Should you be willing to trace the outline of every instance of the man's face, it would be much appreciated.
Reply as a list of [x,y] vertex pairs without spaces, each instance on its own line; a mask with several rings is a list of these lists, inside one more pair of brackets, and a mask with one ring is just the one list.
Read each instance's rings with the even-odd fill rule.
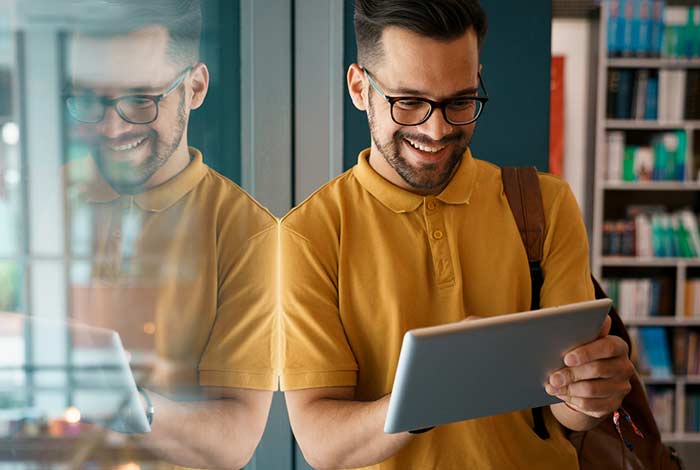
[[[171,157],[176,150],[182,145],[190,109],[187,97],[188,83],[186,80],[158,103],[158,118],[149,124],[137,124],[128,122],[118,114],[114,106],[108,106],[102,121],[92,124],[72,121],[75,125],[74,134],[91,148],[92,155],[103,177],[118,191],[124,193],[137,193],[143,190],[145,184]],[[170,87],[185,68],[172,63],[167,53],[169,35],[164,28],[150,27],[120,36],[108,37],[98,37],[77,35],[73,37],[69,50],[70,75],[69,80],[69,93],[78,96],[101,96],[113,98],[129,95],[160,95]]]
[[[447,183],[471,141],[475,125],[455,126],[446,122],[441,110],[435,109],[427,121],[417,126],[401,126],[391,119],[390,106],[365,79],[362,98],[367,110],[374,154],[378,153],[383,157],[383,161],[370,162],[385,178],[401,187],[421,193],[433,193],[442,189]],[[377,62],[369,67],[371,73],[386,95],[423,97],[438,101],[450,98],[477,94],[479,66],[477,36],[472,28],[460,38],[447,42],[439,41],[421,36],[404,29],[393,27],[383,30],[383,55]]]

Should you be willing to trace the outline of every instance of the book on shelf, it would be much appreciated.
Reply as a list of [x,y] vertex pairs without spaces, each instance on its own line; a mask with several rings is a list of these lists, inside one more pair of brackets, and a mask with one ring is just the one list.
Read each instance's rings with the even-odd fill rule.
[[686,409],[685,432],[694,433],[700,432],[700,391],[686,393]]
[[653,278],[631,279],[607,278],[603,280],[604,289],[617,308],[622,320],[637,319],[663,316],[670,317],[674,312],[674,300],[675,292],[672,278]]
[[606,221],[603,226],[603,256],[620,256],[646,258],[700,258],[700,233],[697,216],[688,209],[684,209],[673,213],[667,213],[655,206],[631,206],[628,210],[628,220]]
[[685,291],[684,300],[684,310],[683,308],[684,317],[689,318],[700,318],[700,279],[689,279],[685,281],[684,293]]
[[673,334],[673,356],[674,372],[679,375],[700,375],[700,331],[680,328],[676,328]]
[[665,0],[604,0],[607,16],[606,32],[607,36],[607,51],[609,57],[654,57],[691,58],[700,56],[700,6],[667,6]]
[[647,387],[647,392],[649,404],[657,424],[660,432],[665,433],[671,433],[674,429],[674,398],[675,394],[673,389],[669,388],[653,387]]
[[685,118],[691,120],[700,120],[700,70],[687,70],[685,113]]
[[637,346],[637,368],[641,375],[658,379],[673,379],[674,370],[666,328],[662,327],[641,327],[634,329],[633,341]]
[[631,120],[645,120],[677,123],[686,119],[691,120],[697,119],[700,104],[698,86],[700,70],[670,69],[659,69],[661,70],[610,68],[607,75],[606,102],[606,115],[607,119]]
[[688,137],[686,131],[679,131],[659,132],[652,135],[648,145],[626,145],[624,131],[608,131],[605,140],[605,150],[607,163],[606,174],[607,181],[640,182],[663,181],[686,181],[686,163],[688,151]]

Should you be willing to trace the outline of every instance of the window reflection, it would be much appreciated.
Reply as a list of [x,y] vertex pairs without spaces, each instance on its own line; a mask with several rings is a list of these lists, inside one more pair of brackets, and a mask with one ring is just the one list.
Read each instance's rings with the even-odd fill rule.
[[[240,132],[239,104],[225,91],[241,86],[235,81],[223,83],[202,61],[212,59],[211,70],[236,69],[240,55],[237,44],[220,40],[231,35],[217,12],[232,12],[228,1],[203,1],[205,40],[200,47],[197,13],[188,25],[188,14],[198,9],[199,2],[188,0],[114,0],[96,5],[93,0],[0,1],[0,9],[11,13],[0,19],[0,470],[11,460],[13,468],[104,468],[241,467],[250,457],[263,431],[272,392],[277,386],[274,368],[276,219],[229,179],[240,179],[240,142],[228,138]],[[146,420],[150,400],[154,401],[157,416],[150,433],[126,424],[132,410]],[[208,90],[213,106],[199,108]],[[182,427],[183,416],[202,426]],[[232,170],[223,176],[212,171],[211,166]],[[224,425],[233,431],[209,434]],[[123,364],[130,370],[125,383]]]

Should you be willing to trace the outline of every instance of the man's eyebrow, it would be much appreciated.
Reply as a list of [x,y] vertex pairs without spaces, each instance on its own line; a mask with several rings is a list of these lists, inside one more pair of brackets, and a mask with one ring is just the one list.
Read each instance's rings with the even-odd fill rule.
[[[398,89],[393,89],[387,92],[388,95],[393,96],[427,96],[431,94],[425,91],[408,88],[396,88]],[[446,99],[465,96],[475,96],[478,92],[478,87],[472,87],[470,88],[462,89],[444,98]]]

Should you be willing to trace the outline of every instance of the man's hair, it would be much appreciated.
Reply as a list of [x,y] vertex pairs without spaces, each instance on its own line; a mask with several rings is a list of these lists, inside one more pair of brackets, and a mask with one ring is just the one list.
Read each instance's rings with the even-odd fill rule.
[[169,33],[168,54],[175,64],[192,64],[199,60],[199,51],[202,26],[202,18],[200,0],[70,0],[70,17],[74,32],[80,32],[93,36],[114,36],[153,26],[164,27]]
[[376,62],[382,56],[382,34],[385,28],[390,27],[404,28],[422,36],[442,41],[449,41],[463,36],[470,28],[474,28],[480,48],[487,31],[487,17],[478,0],[355,0],[354,26],[358,53],[358,61],[361,65],[366,66]]

